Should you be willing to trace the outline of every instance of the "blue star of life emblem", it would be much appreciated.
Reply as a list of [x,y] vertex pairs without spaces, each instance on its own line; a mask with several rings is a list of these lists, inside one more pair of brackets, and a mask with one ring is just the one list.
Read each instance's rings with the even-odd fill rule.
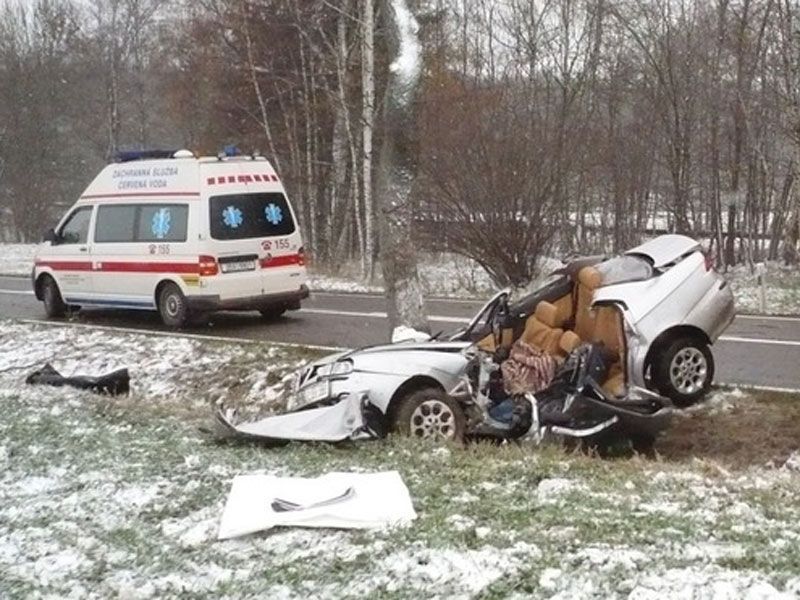
[[171,214],[169,208],[162,208],[154,213],[151,223],[151,231],[156,239],[164,239],[169,233],[171,225]]
[[279,225],[283,219],[283,213],[280,207],[273,203],[270,203],[264,208],[266,220],[275,226]]
[[233,206],[228,206],[225,210],[224,208],[222,215],[224,224],[229,227],[235,229],[241,225],[243,221],[243,215],[241,210]]

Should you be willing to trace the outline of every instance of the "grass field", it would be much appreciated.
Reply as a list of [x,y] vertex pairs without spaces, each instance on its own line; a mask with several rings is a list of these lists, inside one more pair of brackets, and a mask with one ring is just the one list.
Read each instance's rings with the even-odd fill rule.
[[[800,589],[800,398],[783,394],[717,390],[706,404],[684,413],[658,445],[659,457],[605,460],[552,448],[474,445],[465,448],[429,445],[401,439],[334,446],[293,444],[276,450],[248,444],[219,444],[198,430],[209,422],[209,401],[223,397],[256,414],[274,406],[286,374],[316,353],[257,344],[247,346],[80,329],[22,325],[4,321],[0,337],[0,597],[118,598],[210,597],[321,598],[517,597],[566,598],[615,597],[648,598],[680,597],[751,598],[797,597]],[[215,541],[218,522],[231,480],[237,474],[257,471],[289,475],[315,475],[334,470],[373,471],[397,468],[409,487],[419,518],[409,527],[369,532],[285,529],[225,542]],[[72,390],[26,386],[21,383],[31,363],[48,358],[60,346],[52,360],[57,369],[99,371],[132,364],[133,394],[122,400]]]

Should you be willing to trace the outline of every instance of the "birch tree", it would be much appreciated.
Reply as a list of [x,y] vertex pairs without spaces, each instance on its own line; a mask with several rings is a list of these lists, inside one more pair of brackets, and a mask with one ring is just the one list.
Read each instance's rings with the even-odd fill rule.
[[414,119],[414,103],[418,90],[421,71],[421,48],[418,36],[418,24],[405,0],[384,0],[384,14],[386,21],[387,39],[392,61],[383,106],[383,136],[377,184],[377,196],[381,213],[380,236],[381,257],[390,325],[393,330],[402,325],[421,331],[429,331],[422,288],[417,267],[416,249],[412,237],[413,200],[412,193],[417,167],[409,133]]

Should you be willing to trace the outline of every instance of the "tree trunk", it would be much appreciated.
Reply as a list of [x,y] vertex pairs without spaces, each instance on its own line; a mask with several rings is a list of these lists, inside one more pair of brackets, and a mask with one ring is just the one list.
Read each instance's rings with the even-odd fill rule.
[[372,181],[373,143],[375,89],[374,66],[374,11],[373,0],[363,0],[363,12],[362,19],[363,29],[361,50],[362,60],[362,177],[364,208],[364,252],[362,260],[362,269],[371,281],[374,275],[375,233],[374,207]]
[[418,25],[405,0],[384,0],[388,42],[392,61],[384,101],[384,128],[378,175],[377,196],[381,211],[380,242],[382,268],[385,282],[389,319],[392,330],[403,325],[422,331],[429,331],[422,288],[418,272],[415,248],[412,238],[412,224],[413,210],[411,193],[416,173],[416,164],[409,148],[411,142],[409,134],[414,120],[414,103],[421,71]]

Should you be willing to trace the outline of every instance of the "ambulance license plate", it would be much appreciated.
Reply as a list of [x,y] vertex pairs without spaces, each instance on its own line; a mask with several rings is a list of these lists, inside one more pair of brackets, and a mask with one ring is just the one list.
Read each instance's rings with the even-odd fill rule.
[[224,262],[220,264],[222,273],[228,273],[241,272],[255,270],[255,260],[244,260],[246,261],[228,262]]

